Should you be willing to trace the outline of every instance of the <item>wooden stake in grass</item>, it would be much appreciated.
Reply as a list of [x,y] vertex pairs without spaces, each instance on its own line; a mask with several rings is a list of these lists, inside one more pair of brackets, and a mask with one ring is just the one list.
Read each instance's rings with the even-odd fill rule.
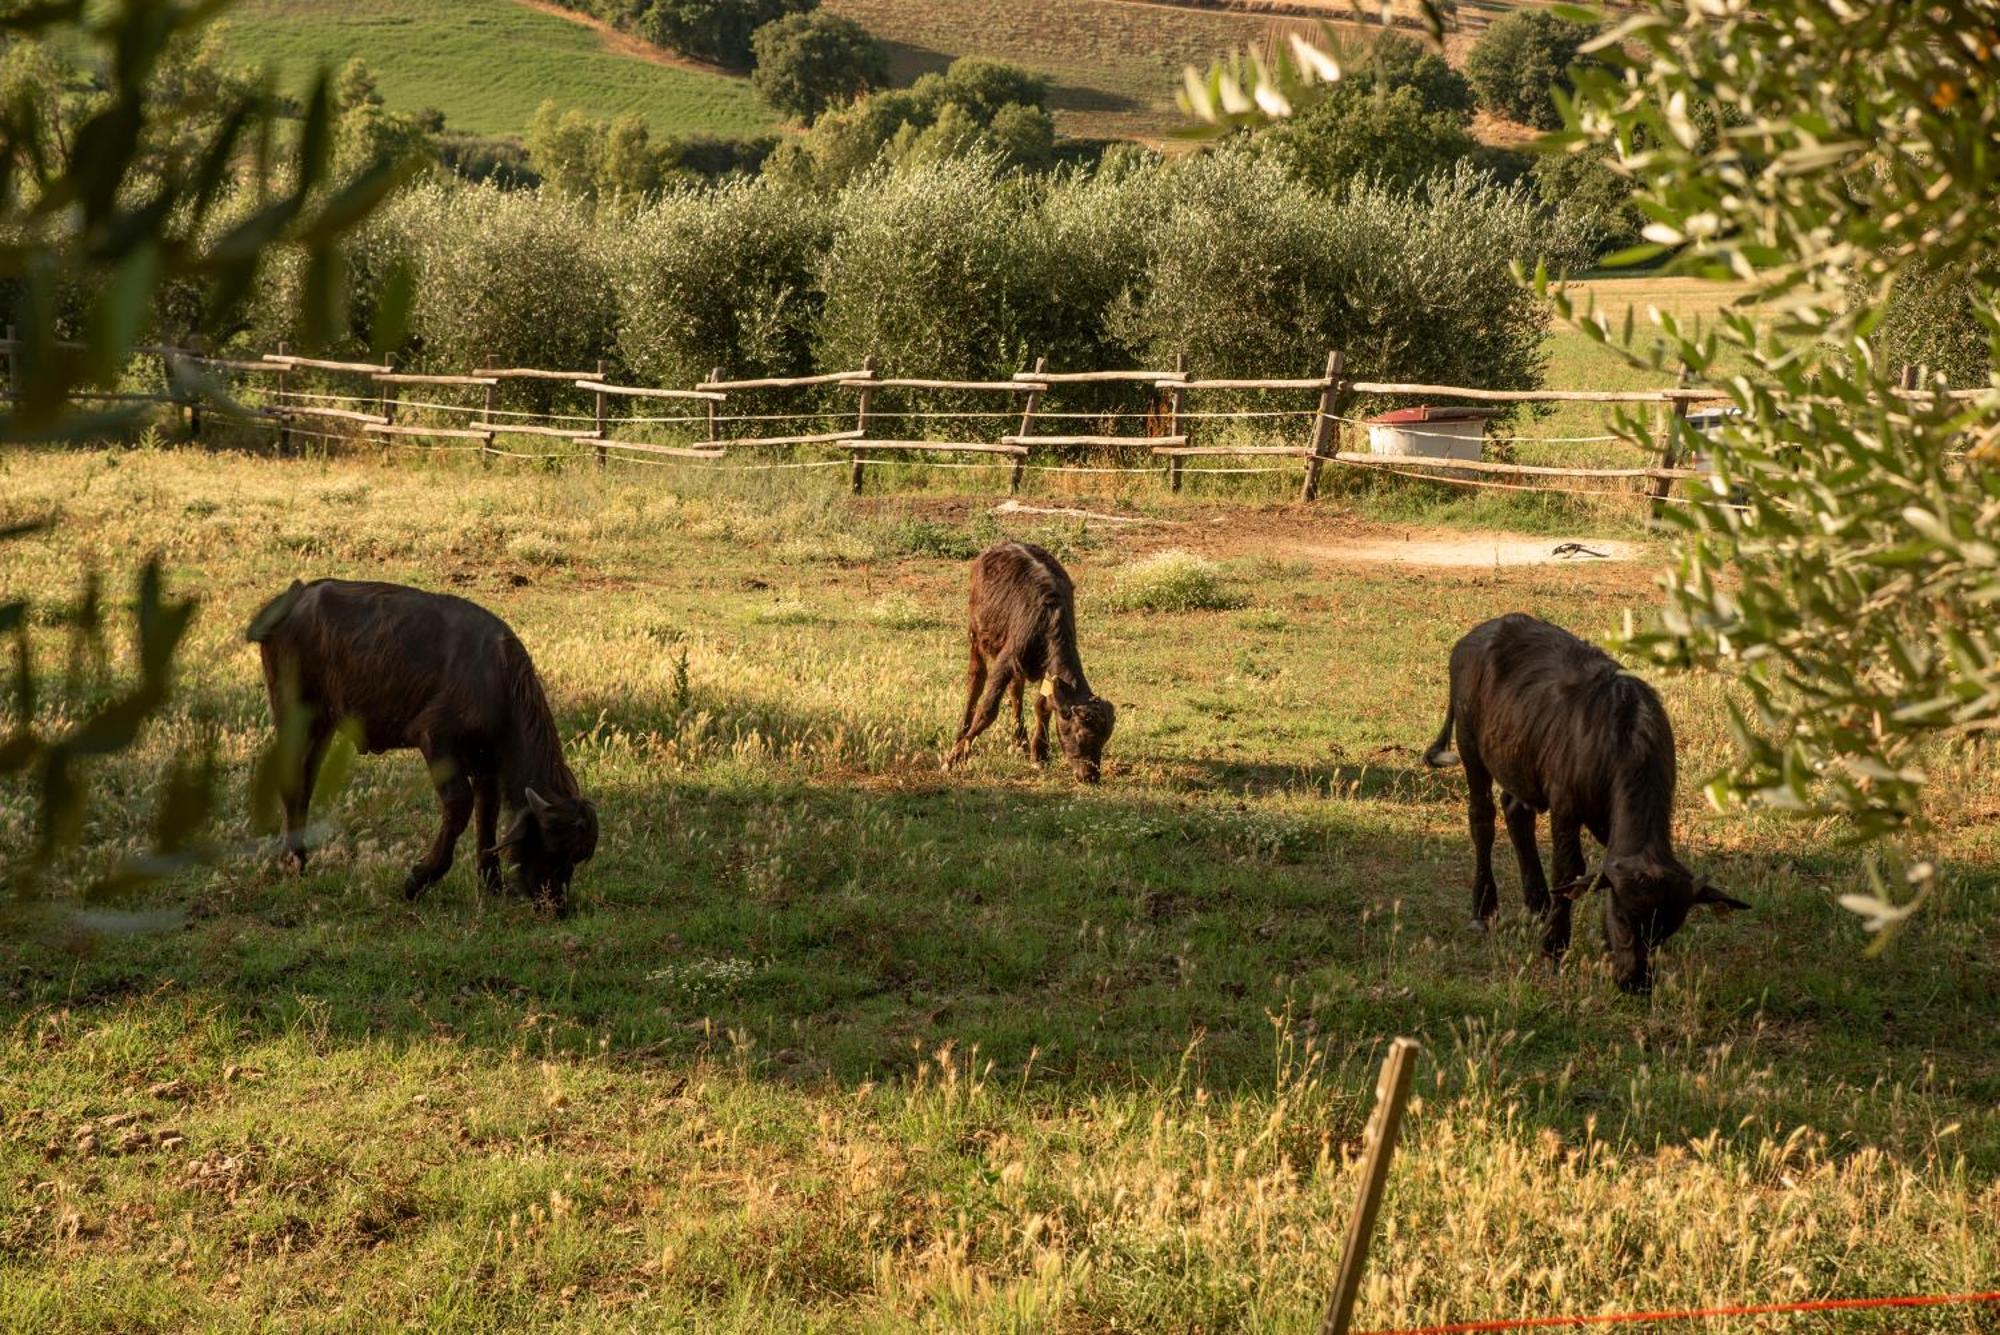
[[1420,1046],[1415,1039],[1400,1036],[1391,1043],[1378,1080],[1375,1108],[1366,1134],[1360,1194],[1350,1223],[1334,1291],[1320,1327],[1321,1335],[1345,1335],[1349,1330],[1403,1112],[1408,1097],[1415,1056]]
[[1300,499],[1302,503],[1314,500],[1317,494],[1323,462],[1328,456],[1339,453],[1339,423],[1336,418],[1343,406],[1344,395],[1341,383],[1343,368],[1343,354],[1335,349],[1329,353],[1320,398],[1311,436],[1305,475],[1302,484]]
[[[1027,395],[1018,433],[1023,437],[1029,436],[1032,432],[1036,412],[1042,397],[1042,390],[1037,390]],[[1017,459],[1011,472],[1009,486],[1010,494],[1018,494],[1022,482],[1026,458],[1025,453]],[[1047,360],[1046,356],[1038,356],[1033,367],[1033,374],[1041,374],[1046,368]]]
[[[858,389],[856,411],[856,429],[864,439],[868,433],[872,389],[864,385]],[[850,450],[851,470],[851,493],[857,495],[862,494],[865,469],[861,450]],[[863,357],[862,368],[864,374],[872,378],[876,365],[875,355],[871,353]]]

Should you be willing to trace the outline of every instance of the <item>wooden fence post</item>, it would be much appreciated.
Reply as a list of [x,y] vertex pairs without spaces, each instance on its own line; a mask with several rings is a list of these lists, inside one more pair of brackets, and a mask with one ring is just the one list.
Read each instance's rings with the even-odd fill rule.
[[[595,392],[594,422],[596,438],[601,442],[608,438],[607,397],[602,390]],[[606,467],[608,452],[602,443],[596,447],[596,463],[600,471]],[[596,374],[598,383],[602,384],[605,371],[605,360],[599,357],[596,362]]]
[[[288,391],[290,374],[288,369],[282,369],[277,372],[274,395],[279,413],[278,422],[277,452],[280,457],[287,457],[291,451],[291,438]],[[287,354],[288,343],[281,339],[278,344],[278,355],[282,357]]]
[[[186,426],[190,439],[199,439],[202,431],[202,416],[199,394],[187,393],[184,399],[186,411]],[[174,384],[177,378],[175,361],[171,353],[162,353],[163,368],[170,387],[179,393],[179,386]],[[198,333],[188,339],[188,349],[191,355],[202,356],[206,344]]]
[[[1660,448],[1661,470],[1669,470],[1677,466],[1679,455],[1679,435],[1677,424],[1685,420],[1689,411],[1690,401],[1683,397],[1676,397],[1663,425]],[[1672,479],[1663,476],[1655,479],[1651,490],[1653,515],[1657,519],[1664,510],[1664,504],[1671,490]],[[1691,382],[1691,372],[1684,365],[1677,379],[1677,386],[1684,388]]]
[[[713,444],[719,440],[718,402],[712,399],[705,401],[705,407],[707,434],[707,442]],[[722,378],[724,367],[718,365],[711,369],[710,383],[719,382]]]
[[10,401],[17,401],[19,396],[19,383],[17,327],[11,323],[6,326],[6,335],[8,374],[8,393]]
[[[1018,434],[1024,437],[1030,434],[1033,421],[1042,393],[1039,389],[1027,394]],[[1018,494],[1023,478],[1026,458],[1025,454],[1016,457],[1010,476],[1009,494]],[[1047,360],[1045,356],[1037,356],[1033,366],[1033,374],[1040,374],[1046,370]]]
[[[1185,388],[1175,387],[1169,391],[1169,416],[1166,433],[1169,437],[1183,435],[1183,417],[1185,410]],[[1171,492],[1180,492],[1182,485],[1183,456],[1177,454],[1168,456],[1168,472]],[[1177,377],[1185,378],[1187,359],[1185,352],[1178,352],[1175,357],[1174,369]],[[1192,432],[1190,427],[1186,432],[1187,438],[1184,444],[1192,446]]]
[[1360,1193],[1349,1227],[1334,1290],[1320,1326],[1320,1335],[1347,1335],[1351,1322],[1410,1084],[1418,1042],[1404,1036],[1392,1041],[1378,1080],[1375,1106],[1365,1138]]
[[1346,402],[1343,384],[1344,357],[1341,351],[1335,350],[1328,354],[1324,378],[1310,442],[1309,453],[1300,497],[1301,503],[1313,501],[1316,497],[1324,461],[1338,452],[1341,424],[1336,418]]
[[[483,468],[491,468],[493,431],[492,426],[496,419],[495,415],[498,402],[498,378],[494,377],[495,382],[484,387],[484,407],[482,415],[487,431],[486,438],[482,441],[481,460]],[[493,364],[489,356],[483,354],[477,361],[476,366],[488,366]]]
[[[857,392],[856,429],[862,435],[857,439],[866,439],[873,390],[864,384]],[[851,493],[859,496],[863,492],[864,467],[862,451],[850,449],[851,465]],[[876,356],[871,353],[863,357],[862,370],[871,379],[876,366]]]

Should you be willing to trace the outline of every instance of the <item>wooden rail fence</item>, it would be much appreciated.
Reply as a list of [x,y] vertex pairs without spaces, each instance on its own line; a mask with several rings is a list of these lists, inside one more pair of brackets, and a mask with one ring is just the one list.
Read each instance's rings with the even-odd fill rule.
[[[1325,468],[1338,466],[1463,485],[1626,495],[1664,503],[1674,482],[1701,478],[1703,471],[1680,465],[1689,408],[1726,395],[1688,384],[1645,390],[1502,390],[1411,382],[1351,380],[1336,349],[1318,377],[1196,379],[1180,357],[1172,369],[1053,370],[1044,359],[1002,381],[882,376],[871,355],[858,369],[803,376],[724,379],[720,369],[689,389],[609,382],[603,362],[588,371],[486,366],[461,374],[403,371],[377,363],[291,355],[281,347],[258,358],[208,356],[197,348],[147,347],[138,351],[161,360],[165,392],[91,395],[91,399],[171,405],[185,412],[190,435],[201,435],[205,417],[272,426],[279,454],[290,453],[295,439],[408,441],[420,448],[473,448],[486,457],[549,458],[495,446],[499,438],[539,438],[590,451],[597,462],[756,469],[848,466],[851,490],[862,492],[867,467],[900,459],[931,461],[943,467],[1004,469],[1017,492],[1026,471],[1162,473],[1176,492],[1190,472],[1271,472],[1300,467],[1300,500],[1316,497]],[[1367,424],[1347,414],[1357,397],[1507,404],[1574,403],[1659,406],[1662,417],[1655,459],[1641,467],[1564,467],[1497,460],[1373,454],[1348,439]],[[1049,401],[1075,386],[1122,386],[1151,391],[1153,402],[1145,412],[1052,411]],[[1282,444],[1195,438],[1205,422],[1308,419],[1303,440]],[[541,398],[564,391],[591,401],[588,414],[503,408],[502,391],[508,384],[542,385]],[[1194,406],[1214,394],[1314,395],[1313,407],[1201,410]],[[991,440],[960,429],[941,437],[891,427],[911,419],[1008,422]],[[799,391],[853,396],[851,408],[820,402],[801,411],[731,411],[766,406],[765,395]],[[1145,455],[1145,467],[1029,462],[1054,450],[1081,457]],[[734,455],[770,449],[837,451],[834,457],[746,464],[729,462]],[[1900,393],[1912,402],[1977,397],[1988,390],[1919,389],[1908,375]],[[992,403],[993,408],[897,407],[913,394],[948,396],[952,403]],[[7,362],[9,396],[17,396],[21,371],[12,327],[0,345]],[[1138,419],[1138,431],[1063,429],[1078,417],[1095,426]],[[255,386],[262,402],[238,403],[238,380]],[[1190,466],[1208,460],[1249,461],[1254,467]],[[437,391],[476,398],[478,402],[439,402]],[[632,405],[633,411],[614,417],[612,403]],[[818,430],[843,417],[853,425]]]

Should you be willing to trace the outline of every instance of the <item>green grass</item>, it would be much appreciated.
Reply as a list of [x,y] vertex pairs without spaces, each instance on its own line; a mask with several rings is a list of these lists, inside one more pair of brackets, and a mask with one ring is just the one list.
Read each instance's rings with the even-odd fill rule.
[[[1364,1325],[1984,1286],[2000,1271],[2000,1082],[1991,1029],[2000,994],[2000,776],[1979,756],[1936,758],[1947,894],[1881,959],[1831,898],[1859,873],[1828,831],[1705,808],[1693,789],[1727,745],[1720,693],[1704,679],[1662,680],[1690,781],[1677,813],[1686,852],[1757,911],[1692,927],[1669,947],[1651,999],[1619,996],[1588,926],[1561,972],[1541,966],[1516,900],[1491,938],[1470,933],[1461,784],[1423,769],[1452,637],[1480,617],[1520,607],[1599,635],[1650,603],[1653,565],[1423,571],[1344,560],[1347,539],[1383,534],[1333,501],[1302,512],[1248,481],[1230,502],[1114,481],[1040,502],[1136,507],[1172,527],[996,519],[969,494],[846,498],[837,475],[489,470],[429,458],[273,462],[231,451],[9,453],[0,520],[54,511],[55,528],[9,544],[0,589],[60,603],[90,565],[124,580],[134,553],[156,550],[202,603],[171,718],[93,776],[100,797],[68,886],[138,845],[157,768],[172,750],[213,740],[235,804],[267,723],[247,616],[295,574],[381,577],[463,592],[506,616],[535,654],[604,836],[565,923],[477,895],[465,863],[415,907],[397,889],[435,819],[421,765],[407,753],[363,760],[327,815],[334,833],[302,880],[245,856],[151,895],[182,918],[164,933],[95,936],[64,915],[8,917],[0,957],[0,1327],[13,1330],[212,1328],[1308,1329],[1338,1253],[1375,1063],[1388,1036],[1414,1033],[1428,1046],[1359,1322]],[[996,727],[962,773],[940,774],[963,680],[963,552],[1008,531],[1060,549],[1078,581],[1083,659],[1120,714],[1101,787],[1030,768]],[[1247,607],[1159,615],[1113,607],[1114,574],[1167,547],[1205,556]],[[1798,1331],[1982,1331],[1991,1318],[1946,1309],[1788,1325]],[[0,784],[0,860],[29,847],[32,792]],[[49,718],[75,717],[94,687],[45,693]],[[35,627],[43,662],[63,659],[58,617]]]
[[227,50],[234,61],[275,66],[282,87],[299,90],[321,64],[336,70],[353,56],[367,61],[389,106],[405,112],[433,107],[443,111],[451,128],[485,134],[519,135],[544,98],[604,119],[636,111],[656,135],[705,133],[740,136],[772,131],[775,121],[756,100],[746,80],[704,68],[675,66],[644,58],[630,42],[608,46],[598,32],[511,0],[243,0],[228,11]]

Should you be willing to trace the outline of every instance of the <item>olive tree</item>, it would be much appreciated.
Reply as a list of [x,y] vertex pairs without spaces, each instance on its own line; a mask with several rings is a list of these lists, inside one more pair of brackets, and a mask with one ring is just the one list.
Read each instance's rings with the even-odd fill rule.
[[[2000,389],[1990,376],[1992,339],[2000,332],[2000,240],[1992,226],[2000,175],[1992,147],[2000,130],[2000,42],[1989,6],[1957,0],[1921,6],[1824,6],[1804,0],[1680,7],[1656,0],[1596,43],[1598,67],[1582,70],[1562,143],[1572,151],[1608,148],[1612,166],[1635,181],[1646,241],[1627,257],[1663,260],[1671,272],[1747,282],[1748,295],[1707,331],[1660,319],[1665,356],[1725,392],[1742,412],[1714,445],[1721,473],[1711,495],[1669,516],[1682,535],[1659,632],[1641,639],[1663,662],[1719,671],[1743,688],[1736,762],[1710,786],[1713,798],[1838,818],[1859,839],[1896,835],[1899,849],[1921,848],[1929,770],[1942,743],[2000,731],[2000,549],[1994,537],[2000,516]],[[1955,302],[1977,319],[1989,343],[1982,380],[1949,393],[1936,383],[1905,395],[1880,339],[1898,293],[1941,272],[1959,285]],[[1907,912],[1880,888],[1850,903],[1883,927]],[[1621,342],[1607,322],[1557,296],[1597,339]],[[1921,860],[1906,873],[1921,898],[1932,872]]]

